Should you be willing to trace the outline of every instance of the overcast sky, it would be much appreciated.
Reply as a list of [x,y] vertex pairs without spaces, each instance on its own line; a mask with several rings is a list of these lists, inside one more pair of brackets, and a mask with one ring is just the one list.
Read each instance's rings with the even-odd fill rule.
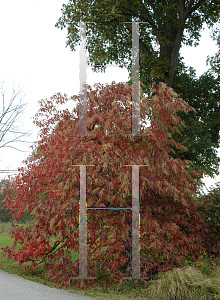
[[[49,98],[54,94],[58,92],[62,94],[66,93],[69,96],[79,94],[80,89],[79,84],[79,45],[76,52],[71,52],[70,49],[65,47],[66,37],[66,30],[61,31],[54,26],[61,14],[61,8],[63,3],[68,3],[68,0],[10,0],[10,1],[0,1],[0,39],[1,43],[0,52],[0,83],[4,81],[4,86],[6,94],[5,101],[11,99],[12,87],[14,86],[16,90],[19,86],[23,93],[22,98],[27,106],[20,120],[20,124],[25,131],[32,130],[32,135],[28,137],[29,144],[16,144],[15,146],[24,152],[20,152],[14,149],[8,148],[0,148],[0,170],[14,170],[21,166],[21,162],[33,151],[29,148],[31,142],[36,141],[38,130],[31,120],[39,108],[37,100]],[[218,49],[215,42],[213,42],[209,36],[209,31],[206,29],[202,34],[200,45],[195,48],[184,46],[181,50],[181,54],[184,58],[187,66],[191,66],[195,68],[198,76],[208,69],[206,62],[207,55],[214,55]],[[127,70],[116,66],[107,68],[106,73],[93,73],[90,67],[87,70],[87,84],[103,83],[120,82],[124,82],[128,80],[128,74]],[[209,178],[204,180],[206,187],[209,187],[219,180],[220,182],[220,175],[213,180]],[[0,178],[3,178],[6,174],[0,173]]]

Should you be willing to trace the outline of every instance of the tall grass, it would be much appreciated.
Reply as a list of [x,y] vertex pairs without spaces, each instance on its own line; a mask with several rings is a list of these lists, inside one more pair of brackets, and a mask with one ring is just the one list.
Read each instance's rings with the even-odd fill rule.
[[216,268],[210,276],[203,274],[201,270],[200,270],[195,267],[188,266],[183,268],[177,268],[171,271],[168,271],[161,275],[161,277],[149,287],[148,291],[154,300],[205,300],[220,299],[220,267]]

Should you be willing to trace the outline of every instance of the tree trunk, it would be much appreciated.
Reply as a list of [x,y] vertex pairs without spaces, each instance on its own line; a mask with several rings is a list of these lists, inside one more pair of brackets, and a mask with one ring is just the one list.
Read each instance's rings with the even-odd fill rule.
[[171,41],[170,40],[166,40],[165,45],[161,45],[160,48],[160,57],[163,61],[163,59],[167,60],[168,66],[168,70],[169,71],[165,72],[164,77],[158,80],[158,82],[164,82],[166,83],[168,87],[172,87],[173,80],[174,74],[176,70],[178,64],[178,60],[179,52],[183,35],[184,29],[184,25],[180,25],[177,30],[175,29],[171,30],[173,35],[173,41],[172,45],[168,45]]

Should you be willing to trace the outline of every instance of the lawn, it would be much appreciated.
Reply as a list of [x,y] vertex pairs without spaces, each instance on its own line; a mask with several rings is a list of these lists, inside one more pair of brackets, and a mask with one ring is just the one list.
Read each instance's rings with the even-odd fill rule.
[[[95,284],[90,284],[84,291],[80,289],[75,287],[74,285],[68,288],[65,288],[67,291],[80,294],[94,297],[95,299],[106,300],[114,299],[118,300],[133,299],[153,299],[149,298],[145,295],[148,285],[150,285],[143,280],[139,280],[140,282],[136,284],[131,280],[125,280],[122,288],[115,284],[109,287],[109,281],[108,283],[101,281]],[[26,279],[34,281],[52,287],[58,288],[58,285],[49,278],[45,276],[43,266],[42,266],[37,270],[25,270],[25,267],[28,263],[21,265],[16,261],[8,260],[0,255],[0,269],[8,272],[22,277]],[[13,240],[10,236],[11,228],[10,224],[0,223],[0,249],[3,247],[12,245]],[[78,259],[79,255],[78,252],[72,252],[72,259]],[[102,247],[103,252],[107,247]],[[20,224],[20,226],[25,226],[25,224]]]
[[[75,287],[76,281],[74,281],[71,287],[64,289],[70,292],[94,297],[94,299],[107,300],[114,299],[118,300],[133,299],[169,300],[183,300],[209,300],[220,299],[220,264],[215,262],[208,263],[204,261],[200,269],[189,266],[164,273],[163,275],[159,275],[157,281],[147,282],[144,280],[139,280],[135,284],[134,280],[124,280],[122,286],[120,286],[115,283],[110,284],[109,281],[103,280],[97,281],[89,286],[85,285],[85,290]],[[43,265],[40,266],[38,270],[33,270],[31,269],[25,270],[26,262],[22,265],[15,261],[8,260],[4,257],[0,256],[0,269],[27,279],[33,281],[55,288],[59,288],[57,284],[45,275]],[[0,223],[0,249],[3,247],[12,245],[13,240],[10,236],[11,230],[10,224]],[[72,259],[77,259],[80,255],[76,252],[72,252]],[[211,269],[211,265],[215,265],[215,267]],[[18,226],[25,226],[25,224],[21,224]],[[106,248],[106,247],[102,248],[103,252]]]

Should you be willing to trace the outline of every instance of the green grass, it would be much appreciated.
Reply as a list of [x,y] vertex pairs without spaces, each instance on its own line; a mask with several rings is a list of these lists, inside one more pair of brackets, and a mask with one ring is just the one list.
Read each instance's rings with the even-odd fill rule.
[[[67,291],[80,294],[94,297],[95,299],[106,300],[114,299],[118,300],[135,299],[153,299],[146,296],[146,291],[149,284],[143,280],[138,280],[139,282],[135,284],[133,280],[125,280],[122,286],[120,286],[115,283],[111,284],[103,279],[98,281],[99,282],[91,283],[88,287],[84,284],[85,290],[80,289],[75,287],[77,282],[75,280],[70,288],[65,288]],[[57,284],[45,275],[43,265],[42,265],[36,270],[29,269],[25,271],[25,266],[29,263],[25,263],[20,266],[18,261],[8,260],[0,255],[0,269],[9,273],[17,275],[29,280],[33,281],[52,287],[58,288]],[[10,224],[0,223],[0,248],[7,246],[11,246],[13,243],[13,239],[9,236],[12,231]],[[79,255],[78,252],[72,252],[72,259],[78,259]],[[103,251],[108,247],[103,247],[102,250]],[[23,223],[18,226],[25,226]]]
[[[136,281],[132,280],[124,280],[121,286],[119,284],[113,283],[103,277],[87,286],[84,282],[84,290],[76,287],[76,280],[69,288],[65,288],[66,291],[94,297],[95,299],[104,300],[117,299],[115,300],[138,299],[165,300],[209,300],[220,299],[220,264],[215,262],[209,262],[209,266],[207,265],[207,261],[204,261],[200,268],[196,267],[188,266],[170,271],[160,274],[158,279],[154,281],[148,282],[141,280]],[[19,265],[17,261],[8,260],[0,255],[0,269],[5,271],[22,277],[26,279],[40,283],[48,286],[58,288],[57,284],[45,275],[43,264],[36,270],[29,269],[25,270],[26,263]],[[0,223],[0,249],[3,247],[12,245],[13,239],[9,236],[12,230],[10,224],[6,224]],[[77,259],[79,256],[77,252],[72,252],[72,259]],[[18,226],[25,226],[23,223]],[[214,264],[214,268],[210,266]]]

